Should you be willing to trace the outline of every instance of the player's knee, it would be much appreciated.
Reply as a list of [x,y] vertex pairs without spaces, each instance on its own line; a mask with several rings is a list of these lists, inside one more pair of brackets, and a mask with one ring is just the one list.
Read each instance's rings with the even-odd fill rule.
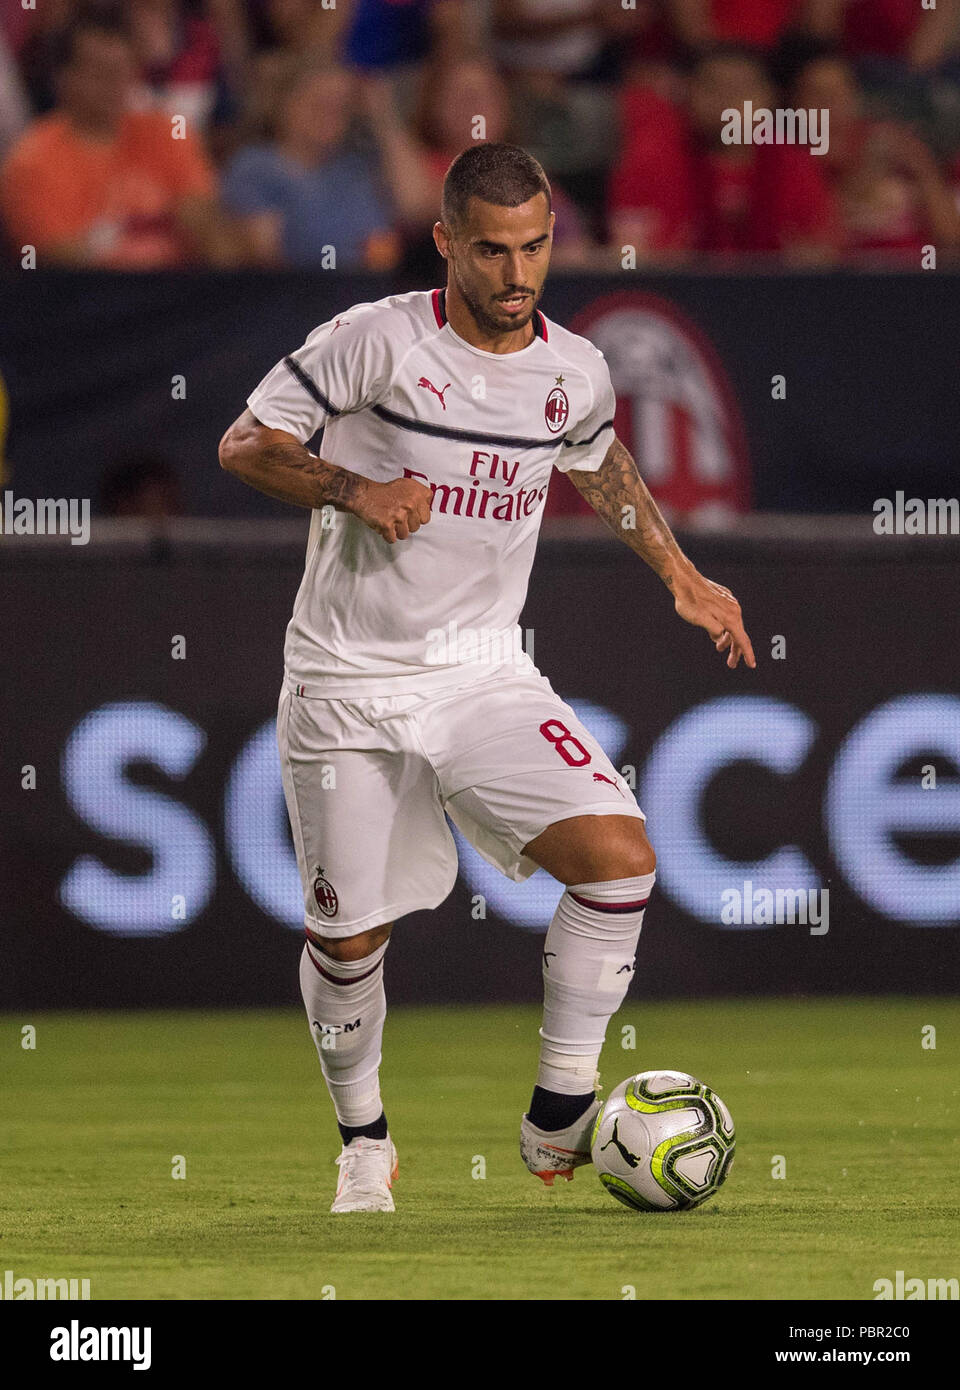
[[338,961],[349,962],[361,960],[371,954],[389,938],[393,923],[388,923],[347,938],[331,938],[311,931],[311,940],[325,954]]
[[656,867],[656,855],[649,841],[645,840],[642,846],[638,846],[636,861],[637,866],[634,872],[634,876],[643,876],[654,872]]
[[639,821],[627,828],[622,828],[616,837],[605,848],[602,879],[642,877],[655,871],[656,855],[646,836],[643,823]]
[[642,845],[633,846],[624,852],[616,877],[624,878],[633,877],[641,877],[654,872],[656,864],[656,856],[648,842]]

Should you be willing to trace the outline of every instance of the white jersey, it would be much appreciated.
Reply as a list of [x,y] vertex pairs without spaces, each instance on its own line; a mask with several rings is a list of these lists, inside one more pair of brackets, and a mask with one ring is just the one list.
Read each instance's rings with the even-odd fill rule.
[[494,354],[469,345],[446,322],[444,290],[409,293],[355,306],[311,332],[303,346],[272,368],[248,398],[249,409],[263,425],[290,433],[305,445],[322,429],[322,458],[378,482],[414,477],[432,490],[431,520],[408,539],[391,544],[348,512],[313,511],[304,573],[285,641],[286,683],[302,695],[340,698],[433,689],[485,676],[502,663],[514,672],[537,670],[522,649],[518,619],[524,603],[552,468],[596,471],[612,442],[615,399],[606,363],[594,345],[534,312],[534,341],[516,353]]

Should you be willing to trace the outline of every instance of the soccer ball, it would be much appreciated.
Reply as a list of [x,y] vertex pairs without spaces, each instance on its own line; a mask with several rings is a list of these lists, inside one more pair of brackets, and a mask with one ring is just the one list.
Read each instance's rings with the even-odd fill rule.
[[695,1207],[716,1192],[732,1168],[735,1145],[734,1122],[725,1104],[710,1088],[684,1072],[662,1070],[640,1073],[619,1084],[611,1093],[597,1117],[591,1140],[592,1160],[602,1184],[613,1197],[635,1210],[677,1211]]

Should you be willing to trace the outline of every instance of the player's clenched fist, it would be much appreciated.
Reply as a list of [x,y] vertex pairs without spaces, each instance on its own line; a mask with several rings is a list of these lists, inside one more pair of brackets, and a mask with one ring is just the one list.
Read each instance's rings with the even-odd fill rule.
[[389,542],[407,538],[430,520],[432,495],[430,488],[414,479],[396,479],[386,484],[367,480],[352,509],[359,519]]

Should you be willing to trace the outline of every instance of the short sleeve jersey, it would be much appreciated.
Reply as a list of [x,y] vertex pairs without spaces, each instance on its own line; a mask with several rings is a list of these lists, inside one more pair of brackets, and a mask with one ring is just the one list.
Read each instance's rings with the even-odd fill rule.
[[249,410],[265,426],[290,433],[307,446],[322,429],[322,458],[380,483],[412,477],[431,489],[431,519],[409,538],[390,544],[351,513],[322,509],[312,513],[304,574],[285,641],[286,683],[307,695],[343,697],[433,689],[489,674],[500,653],[517,667],[520,619],[552,469],[597,471],[613,439],[615,398],[604,356],[590,343],[534,312],[534,340],[520,351],[499,355],[474,347],[455,333],[445,314],[445,290],[404,294],[354,306],[310,333],[303,346],[277,363],[248,397]]

